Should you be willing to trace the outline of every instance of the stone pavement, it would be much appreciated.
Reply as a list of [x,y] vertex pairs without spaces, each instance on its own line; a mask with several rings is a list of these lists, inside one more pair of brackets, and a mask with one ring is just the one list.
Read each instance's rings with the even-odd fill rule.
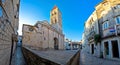
[[74,55],[78,52],[80,51],[76,50],[67,50],[69,51],[61,50],[44,50],[42,51],[30,49],[26,47],[26,49],[27,49],[33,53],[40,57],[48,60],[56,63],[62,65],[67,65],[65,64],[69,62],[67,61],[70,61],[71,57],[72,59]]
[[11,65],[26,65],[24,57],[22,51],[21,47],[17,46],[15,53],[15,55],[13,57]]
[[80,55],[80,65],[120,65],[120,62],[118,61],[106,59],[95,57],[85,52],[83,51],[85,50],[81,50]]

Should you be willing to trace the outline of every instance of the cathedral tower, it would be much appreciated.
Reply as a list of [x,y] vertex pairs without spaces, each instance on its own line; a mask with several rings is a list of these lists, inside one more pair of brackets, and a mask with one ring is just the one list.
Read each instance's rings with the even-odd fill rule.
[[61,13],[58,8],[57,6],[53,6],[55,7],[51,10],[50,15],[50,24],[54,27],[60,32],[62,32],[62,20]]

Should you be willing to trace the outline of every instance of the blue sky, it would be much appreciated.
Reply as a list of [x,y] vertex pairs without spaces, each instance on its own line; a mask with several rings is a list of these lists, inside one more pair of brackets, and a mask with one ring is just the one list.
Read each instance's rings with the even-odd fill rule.
[[80,41],[82,38],[82,34],[84,30],[84,23],[90,15],[94,10],[94,8],[97,4],[101,2],[103,0],[21,0],[20,7],[20,12],[19,31],[18,31],[21,36],[22,30],[22,24],[29,24],[33,25],[37,22],[35,21],[48,20],[50,23],[50,13],[51,9],[55,6],[53,5],[57,5],[60,10],[62,13],[62,17],[63,33],[65,34],[65,38],[67,38],[74,41]]

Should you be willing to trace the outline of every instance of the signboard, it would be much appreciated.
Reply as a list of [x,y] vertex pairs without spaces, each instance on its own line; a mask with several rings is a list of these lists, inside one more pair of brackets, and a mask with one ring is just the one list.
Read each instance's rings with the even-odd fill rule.
[[115,29],[113,28],[109,28],[109,32],[115,32]]

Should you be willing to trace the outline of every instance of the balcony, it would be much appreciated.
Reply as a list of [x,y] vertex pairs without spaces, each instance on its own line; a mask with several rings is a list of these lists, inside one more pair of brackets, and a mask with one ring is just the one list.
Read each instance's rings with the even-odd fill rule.
[[110,27],[104,30],[103,29],[103,33],[102,38],[104,38],[116,35],[116,30],[114,26],[112,27]]
[[91,31],[88,35],[88,41],[93,41],[94,39],[95,31]]

